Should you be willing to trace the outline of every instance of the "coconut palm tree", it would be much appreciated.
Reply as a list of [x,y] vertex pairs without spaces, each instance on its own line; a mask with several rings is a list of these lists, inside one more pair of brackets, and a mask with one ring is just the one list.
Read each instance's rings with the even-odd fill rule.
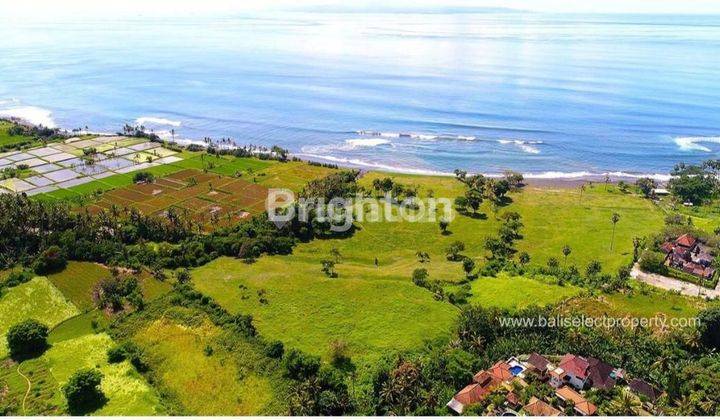
[[564,257],[564,265],[567,266],[567,257],[571,254],[572,250],[569,245],[565,245],[562,250],[562,253]]
[[617,416],[637,416],[642,403],[637,398],[628,392],[622,392],[612,400],[609,405],[610,415]]
[[620,219],[620,215],[617,213],[613,213],[611,219],[613,226],[612,236],[610,249],[612,252],[614,245],[614,238],[615,234],[616,226]]

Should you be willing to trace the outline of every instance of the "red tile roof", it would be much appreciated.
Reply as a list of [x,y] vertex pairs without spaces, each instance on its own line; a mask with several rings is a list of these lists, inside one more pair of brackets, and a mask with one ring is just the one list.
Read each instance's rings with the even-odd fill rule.
[[665,253],[669,253],[673,251],[674,247],[674,245],[673,244],[669,242],[666,242],[662,244],[661,248]]
[[511,380],[515,377],[510,370],[510,365],[505,362],[498,362],[492,366],[489,370],[490,374],[496,378],[501,381]]
[[697,240],[692,235],[688,234],[684,234],[677,238],[676,243],[678,245],[688,248],[694,246]]
[[457,393],[454,397],[455,400],[459,402],[465,406],[478,403],[482,401],[492,390],[482,386],[478,384],[470,384]]
[[585,379],[587,374],[587,370],[589,366],[588,360],[580,356],[570,354],[566,354],[561,360],[559,367],[566,372],[575,376],[582,379]]
[[541,371],[544,371],[549,363],[548,359],[537,353],[532,353],[528,358],[528,363],[535,367],[536,368]]
[[519,405],[520,404],[520,400],[517,394],[516,394],[512,391],[510,391],[506,396],[506,400],[510,405],[515,406]]
[[563,386],[563,387],[557,390],[555,394],[565,401],[572,401],[574,405],[574,408],[582,414],[587,416],[591,416],[597,411],[597,407],[593,404],[587,401],[583,396],[567,386]]
[[543,401],[536,398],[537,397],[532,397],[527,405],[522,408],[528,414],[532,416],[558,416],[563,414],[561,412]]

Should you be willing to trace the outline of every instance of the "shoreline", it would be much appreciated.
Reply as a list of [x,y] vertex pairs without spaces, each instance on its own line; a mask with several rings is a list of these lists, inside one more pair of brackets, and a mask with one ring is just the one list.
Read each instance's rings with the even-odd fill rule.
[[[612,183],[620,181],[634,183],[637,179],[647,177],[653,179],[661,184],[665,184],[670,178],[670,174],[636,174],[619,171],[611,171],[604,173],[593,173],[585,171],[571,172],[548,171],[536,173],[530,172],[514,171],[522,174],[527,185],[537,187],[572,188],[591,182],[598,183],[604,182],[606,176],[609,176]],[[435,170],[412,168],[406,168],[384,164],[373,164],[347,158],[340,158],[302,153],[289,152],[288,156],[310,162],[329,163],[342,168],[357,169],[367,172],[374,171],[396,174],[424,176],[454,177],[454,173]],[[198,146],[206,149],[210,146],[226,150],[239,149],[245,147],[234,143],[220,143],[184,138],[168,138],[159,134],[169,134],[162,131],[154,134],[163,141],[185,148],[192,146]],[[53,127],[69,138],[85,135],[104,136],[114,136],[121,133],[96,132],[91,130],[82,130],[76,131],[58,127]],[[9,115],[1,115],[0,120],[5,120],[20,124],[37,127],[42,125],[21,117]],[[498,178],[504,175],[500,173],[488,173],[478,172],[485,176],[493,178]],[[262,150],[256,146],[254,153],[258,153]],[[478,173],[472,171],[468,173]]]

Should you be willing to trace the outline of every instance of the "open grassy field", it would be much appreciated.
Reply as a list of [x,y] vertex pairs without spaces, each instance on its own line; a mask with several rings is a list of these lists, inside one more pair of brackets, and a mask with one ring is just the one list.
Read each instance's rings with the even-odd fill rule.
[[107,350],[113,346],[114,342],[108,335],[104,334],[92,334],[56,343],[42,356],[59,386],[63,385],[76,370],[83,368],[95,367],[100,370],[105,376],[102,383],[102,389],[108,399],[108,403],[93,414],[100,415],[142,415],[163,414],[157,395],[127,361],[111,365],[107,361]]
[[238,339],[228,339],[225,332],[209,322],[205,317],[189,310],[173,309],[171,314],[167,314],[151,322],[137,332],[132,338],[146,351],[158,385],[181,405],[184,414],[203,415],[235,415],[282,414],[283,401],[278,402],[274,390],[279,377],[268,376],[270,362],[262,356],[250,345]]
[[544,306],[550,304],[554,304],[567,298],[577,295],[582,289],[569,284],[559,286],[556,281],[550,279],[544,280],[539,280],[521,276],[511,276],[501,273],[496,277],[481,277],[471,282],[471,291],[472,295],[467,301],[472,304],[480,304],[484,306],[492,306],[507,309],[513,309],[526,307],[532,305]]
[[[91,414],[98,415],[123,415],[130,416],[163,414],[164,410],[157,395],[127,361],[116,364],[108,364],[106,351],[115,344],[107,334],[87,334],[77,338],[56,342],[40,357],[24,361],[18,365],[7,360],[0,367],[0,386],[7,386],[4,403],[13,408],[12,413],[31,415],[50,414],[65,414],[67,409],[62,387],[74,372],[83,368],[95,368],[101,371],[104,376],[101,386],[103,392],[107,398],[107,403]],[[31,390],[23,406],[28,383],[22,375],[28,378]]]
[[[332,341],[342,341],[347,344],[353,357],[361,359],[372,359],[389,350],[407,350],[418,346],[425,340],[449,334],[449,328],[457,312],[452,305],[434,300],[429,292],[414,285],[406,277],[381,275],[382,270],[368,267],[340,265],[340,277],[333,279],[326,278],[320,271],[319,255],[309,252],[296,252],[295,255],[283,257],[263,257],[250,266],[236,259],[222,258],[192,272],[194,283],[200,291],[211,296],[230,311],[252,314],[261,334],[269,339],[280,339],[289,347],[295,347],[310,353],[327,356]],[[267,300],[266,304],[260,303],[260,294]],[[374,279],[369,270],[376,271]]]
[[[325,356],[333,339],[346,341],[355,357],[367,357],[392,348],[405,349],[419,345],[423,339],[446,333],[456,311],[447,303],[435,301],[427,290],[417,287],[410,282],[412,271],[421,266],[427,269],[432,279],[454,282],[464,278],[461,264],[445,259],[445,250],[452,241],[463,241],[467,247],[463,254],[482,264],[485,253],[483,246],[484,238],[496,232],[499,222],[487,202],[482,209],[487,218],[480,218],[458,215],[450,225],[451,235],[442,235],[436,223],[386,222],[360,222],[354,235],[348,239],[318,240],[298,245],[291,256],[263,257],[251,265],[225,258],[193,271],[193,280],[199,290],[213,297],[229,310],[253,315],[262,334],[267,337],[281,339],[288,345]],[[513,202],[498,212],[517,211],[522,215],[525,226],[518,247],[529,252],[534,264],[544,265],[549,257],[562,258],[561,249],[567,243],[574,250],[567,262],[583,268],[591,259],[598,259],[607,271],[614,271],[631,260],[632,237],[654,232],[662,226],[662,213],[647,200],[595,186],[587,189],[581,201],[579,191],[570,189],[544,189],[527,187],[523,192],[511,195]],[[576,287],[551,285],[533,279],[500,277],[496,279],[478,279],[472,282],[472,303],[510,307],[557,302],[580,292]],[[432,190],[434,196],[453,199],[463,191],[463,185],[451,178],[394,175],[395,180],[404,184],[417,186],[423,198]],[[339,278],[327,279],[321,272],[321,261],[330,257],[334,248],[342,256],[336,267]],[[614,211],[622,215],[615,234],[615,250],[609,250],[612,231],[611,216]],[[420,265],[415,255],[417,251],[427,252],[432,260]],[[370,173],[361,179],[362,184],[370,187],[373,177],[385,175]],[[259,294],[268,302],[262,304]]]
[[7,132],[12,126],[13,124],[9,122],[5,121],[0,121],[0,148],[6,147],[10,147],[20,143],[23,143],[34,140],[30,137],[24,136],[12,136]]
[[9,289],[0,298],[0,359],[7,357],[7,344],[4,336],[14,324],[31,318],[47,324],[51,328],[63,321],[78,314],[78,309],[64,297],[62,293],[44,277],[37,277],[28,282]]
[[76,307],[83,311],[89,310],[93,308],[92,293],[93,286],[100,280],[110,276],[110,271],[101,265],[88,262],[81,262],[71,261],[63,271],[49,275],[48,278]]
[[[89,311],[95,308],[92,299],[92,290],[95,284],[102,279],[111,276],[110,270],[99,264],[88,262],[69,261],[67,267],[60,272],[49,275],[48,278],[74,305],[82,311]],[[171,288],[170,284],[161,282],[153,277],[148,272],[142,272],[137,276],[143,295],[146,300],[152,300],[167,292]]]
[[708,302],[702,299],[688,297],[651,287],[641,287],[636,283],[632,283],[633,293],[629,294],[614,293],[591,297],[582,297],[571,300],[567,305],[567,309],[577,310],[596,317],[602,316],[619,317],[633,317],[652,318],[658,316],[666,317],[667,319],[676,318],[688,318],[695,317],[702,310],[710,306],[719,304],[715,302]]
[[[604,185],[587,187],[581,198],[580,189],[525,187],[521,193],[510,194],[513,203],[498,209],[498,214],[508,211],[517,211],[522,217],[524,238],[518,242],[518,250],[529,252],[532,264],[544,265],[551,256],[563,261],[561,250],[565,244],[573,249],[566,263],[583,268],[593,259],[599,260],[607,271],[612,272],[632,259],[632,238],[658,231],[663,225],[663,212],[649,201],[637,195],[621,193],[611,186],[606,192]],[[449,227],[452,235],[441,236],[437,227],[424,223],[416,223],[414,229],[396,228],[383,224],[378,232],[393,230],[381,242],[390,244],[386,249],[395,253],[415,254],[414,244],[433,244],[422,249],[430,253],[433,263],[444,260],[443,251],[453,240],[465,242],[467,255],[478,259],[485,255],[482,245],[486,236],[495,234],[499,225],[490,204],[485,202],[480,210],[488,219],[474,218],[458,214]],[[463,185],[452,178],[404,175],[392,175],[396,182],[418,187],[419,197],[424,198],[430,189],[435,197],[446,197],[452,200],[463,192]],[[614,250],[610,250],[613,227],[610,220],[613,212],[617,212],[621,218],[616,227]],[[387,174],[370,173],[361,179],[361,184],[370,187],[373,179]],[[399,229],[404,233],[397,235]],[[374,226],[365,226],[374,230]]]
[[311,180],[323,177],[335,171],[334,169],[312,165],[304,162],[287,162],[287,163],[276,165],[263,169],[262,172],[256,172],[247,176],[247,179],[260,184],[268,188],[283,188],[298,192]]

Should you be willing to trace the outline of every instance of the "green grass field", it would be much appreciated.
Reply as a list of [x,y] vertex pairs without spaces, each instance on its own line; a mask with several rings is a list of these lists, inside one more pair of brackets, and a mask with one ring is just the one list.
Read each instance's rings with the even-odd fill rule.
[[614,293],[591,297],[580,297],[569,302],[568,308],[581,311],[592,316],[633,317],[652,318],[658,316],[663,316],[669,318],[689,318],[697,316],[698,312],[710,306],[719,304],[715,302],[707,302],[701,299],[684,296],[648,286],[641,288],[638,283],[633,283],[633,293],[629,294]]
[[257,171],[253,174],[248,174],[244,179],[255,182],[268,188],[283,188],[298,192],[311,180],[323,177],[336,170],[329,168],[311,165],[303,162],[286,162],[288,163],[279,164],[268,167],[259,172]]
[[[483,246],[485,237],[495,233],[500,223],[486,202],[482,209],[487,219],[458,215],[450,225],[451,235],[442,235],[436,223],[388,222],[360,222],[354,235],[348,239],[318,240],[297,246],[292,256],[263,257],[249,265],[233,259],[223,258],[193,271],[193,279],[198,289],[214,298],[229,310],[253,315],[263,335],[316,354],[326,355],[331,341],[346,340],[354,356],[362,358],[379,354],[389,349],[407,349],[418,345],[426,338],[446,334],[455,314],[455,309],[447,303],[435,301],[429,292],[414,285],[409,281],[413,270],[421,266],[428,269],[431,278],[455,283],[464,277],[461,264],[445,259],[445,249],[453,241],[463,241],[467,247],[463,254],[483,264],[485,253]],[[592,258],[601,261],[606,271],[614,271],[631,260],[632,238],[653,232],[662,227],[662,212],[644,199],[595,186],[587,189],[580,201],[579,191],[568,189],[544,189],[528,187],[522,192],[512,195],[513,202],[498,212],[517,211],[523,216],[523,238],[517,246],[529,252],[534,264],[543,265],[552,256],[562,259],[561,248],[568,243],[573,250],[567,262],[583,268]],[[473,303],[511,308],[531,304],[555,303],[580,292],[573,285],[559,286],[531,279],[501,277],[496,279],[478,279],[472,283]],[[434,196],[453,199],[463,191],[463,185],[451,178],[395,175],[395,180],[404,184],[417,186],[423,198],[431,189]],[[328,279],[321,272],[321,260],[330,258],[332,248],[338,250],[342,257],[336,267],[338,279]],[[614,252],[609,250],[612,231],[611,216],[614,211],[622,215],[616,231]],[[430,263],[420,264],[415,255],[417,251],[429,252]],[[374,176],[385,176],[371,173],[362,178],[361,184],[369,186]],[[269,303],[261,303],[257,293],[262,293]],[[373,265],[376,257],[380,266]]]
[[[101,388],[107,399],[107,403],[91,414],[96,415],[114,416],[118,415],[133,416],[164,414],[164,410],[156,393],[134,369],[127,361],[116,364],[108,364],[106,351],[115,344],[107,334],[87,334],[77,338],[56,342],[40,357],[24,361],[19,365],[5,361],[0,367],[0,387],[4,387],[6,394],[3,401],[11,409],[10,413],[21,415],[62,415],[68,412],[62,387],[73,373],[82,368],[96,368],[104,374]],[[30,392],[25,400],[28,383],[22,375],[30,380]]]
[[471,291],[472,295],[467,301],[472,304],[479,304],[483,306],[492,306],[507,309],[521,308],[533,305],[543,306],[557,303],[567,298],[577,295],[583,289],[567,284],[560,287],[557,282],[550,279],[540,280],[519,276],[509,276],[502,273],[496,277],[481,277],[471,282]]
[[7,344],[4,336],[14,324],[32,318],[44,323],[51,328],[65,320],[79,314],[78,309],[55,287],[44,277],[37,277],[28,282],[9,289],[0,299],[0,359],[7,357]]
[[[311,353],[326,356],[333,341],[344,341],[349,347],[352,357],[371,360],[386,351],[412,349],[422,344],[423,340],[448,335],[450,326],[457,312],[452,305],[434,300],[429,292],[414,285],[406,278],[381,275],[380,269],[372,268],[376,273],[374,279],[365,267],[359,265],[355,267],[340,265],[340,278],[328,279],[320,271],[318,259],[322,257],[311,252],[296,252],[295,255],[283,257],[263,257],[250,266],[236,259],[222,258],[193,271],[193,281],[200,291],[213,297],[231,312],[251,313],[261,334],[268,339],[280,339],[289,347],[295,347]],[[258,293],[264,294],[268,304],[260,304]]]
[[257,371],[268,371],[265,360],[255,355],[255,362],[249,362],[241,369],[237,362],[239,358],[246,357],[255,352],[250,346],[238,340],[233,340],[232,352],[225,347],[231,340],[224,340],[224,332],[202,317],[197,317],[187,312],[178,317],[189,317],[190,322],[163,317],[156,320],[137,332],[133,338],[146,352],[160,387],[180,403],[185,414],[202,415],[241,415],[278,414],[282,412],[273,410],[274,399],[273,380]]
[[99,280],[110,276],[110,271],[106,268],[98,264],[87,262],[79,262],[71,261],[63,271],[49,275],[48,278],[70,301],[82,311],[86,311],[93,308],[92,293],[92,288]]
[[11,147],[17,144],[22,143],[33,140],[33,137],[21,136],[12,136],[7,132],[12,126],[14,124],[4,121],[0,121],[0,148],[5,147]]
[[93,367],[98,369],[105,375],[101,387],[108,400],[107,404],[92,414],[99,415],[124,415],[129,416],[162,414],[163,412],[156,394],[127,361],[116,364],[108,364],[106,351],[113,346],[115,342],[105,333],[87,335],[80,337],[55,343],[42,357],[46,362],[54,378],[60,387],[66,382],[73,373],[79,369]]
[[[57,273],[48,276],[49,280],[71,301],[82,311],[88,311],[94,308],[92,297],[92,291],[93,287],[99,280],[111,276],[110,270],[99,264],[88,262],[84,262],[70,261],[65,269]],[[156,298],[167,292],[171,288],[170,284],[158,281],[147,273],[144,272],[138,276],[141,289],[146,300],[151,300]]]

